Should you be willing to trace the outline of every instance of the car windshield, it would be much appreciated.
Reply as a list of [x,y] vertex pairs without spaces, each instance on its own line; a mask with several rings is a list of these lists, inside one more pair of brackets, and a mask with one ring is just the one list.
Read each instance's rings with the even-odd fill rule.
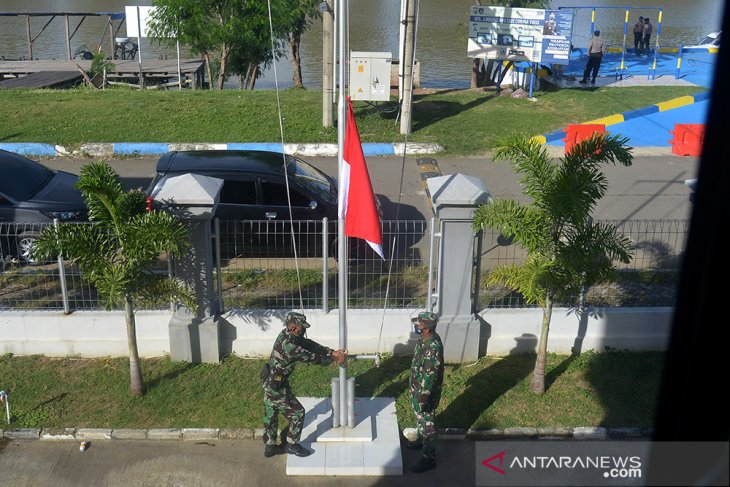
[[328,203],[332,203],[336,202],[337,196],[330,179],[325,174],[306,162],[295,158],[290,158],[287,170],[290,176],[301,186]]
[[18,201],[22,201],[30,199],[42,189],[53,177],[54,173],[46,167],[36,162],[14,154],[0,153],[0,172],[3,176],[0,180],[0,192]]

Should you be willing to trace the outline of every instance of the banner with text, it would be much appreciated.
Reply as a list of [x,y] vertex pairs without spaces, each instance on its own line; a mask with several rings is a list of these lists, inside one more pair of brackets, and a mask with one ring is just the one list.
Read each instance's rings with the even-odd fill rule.
[[568,10],[552,10],[482,6],[471,6],[470,11],[467,53],[469,57],[491,59],[562,64],[568,64],[572,38],[573,12]]

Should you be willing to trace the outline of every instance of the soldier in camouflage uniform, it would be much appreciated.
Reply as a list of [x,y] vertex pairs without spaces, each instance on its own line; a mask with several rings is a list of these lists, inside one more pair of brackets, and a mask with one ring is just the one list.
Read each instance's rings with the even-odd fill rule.
[[297,362],[313,363],[321,365],[328,365],[334,360],[340,364],[344,363],[347,353],[343,350],[333,350],[305,337],[305,329],[311,327],[302,313],[291,312],[286,315],[285,328],[276,339],[269,359],[262,369],[261,377],[264,391],[264,426],[265,458],[284,452],[284,446],[277,445],[278,427],[278,413],[280,412],[290,421],[285,452],[299,456],[308,456],[312,452],[299,444],[305,413],[304,408],[294,395],[288,380]]
[[411,402],[417,421],[418,442],[409,444],[409,448],[422,448],[422,456],[418,463],[414,464],[410,469],[416,473],[420,473],[436,467],[435,455],[437,439],[437,431],[435,423],[435,412],[440,401],[444,370],[443,346],[440,338],[435,329],[437,322],[436,314],[426,311],[421,311],[412,321],[415,333],[420,335],[416,345],[411,366],[409,387]]

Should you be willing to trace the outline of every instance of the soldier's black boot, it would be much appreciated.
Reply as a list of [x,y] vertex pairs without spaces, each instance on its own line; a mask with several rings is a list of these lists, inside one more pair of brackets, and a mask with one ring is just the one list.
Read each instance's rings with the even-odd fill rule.
[[418,450],[422,449],[423,445],[422,441],[420,439],[418,440],[413,442],[406,440],[406,448],[414,450]]
[[431,458],[421,457],[421,459],[415,464],[411,466],[411,471],[415,473],[420,473],[436,468],[436,463],[435,459]]
[[268,458],[284,452],[284,450],[283,445],[265,445],[264,457]]
[[304,447],[300,443],[293,444],[287,443],[286,448],[286,453],[291,454],[301,457],[306,457],[312,454],[312,451]]

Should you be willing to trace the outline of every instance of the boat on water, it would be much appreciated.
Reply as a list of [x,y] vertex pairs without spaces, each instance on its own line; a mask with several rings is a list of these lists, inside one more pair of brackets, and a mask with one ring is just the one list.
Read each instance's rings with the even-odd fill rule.
[[685,49],[704,49],[719,48],[720,46],[721,35],[722,31],[718,31],[707,34],[706,36],[699,40],[697,44],[689,46],[684,46]]

